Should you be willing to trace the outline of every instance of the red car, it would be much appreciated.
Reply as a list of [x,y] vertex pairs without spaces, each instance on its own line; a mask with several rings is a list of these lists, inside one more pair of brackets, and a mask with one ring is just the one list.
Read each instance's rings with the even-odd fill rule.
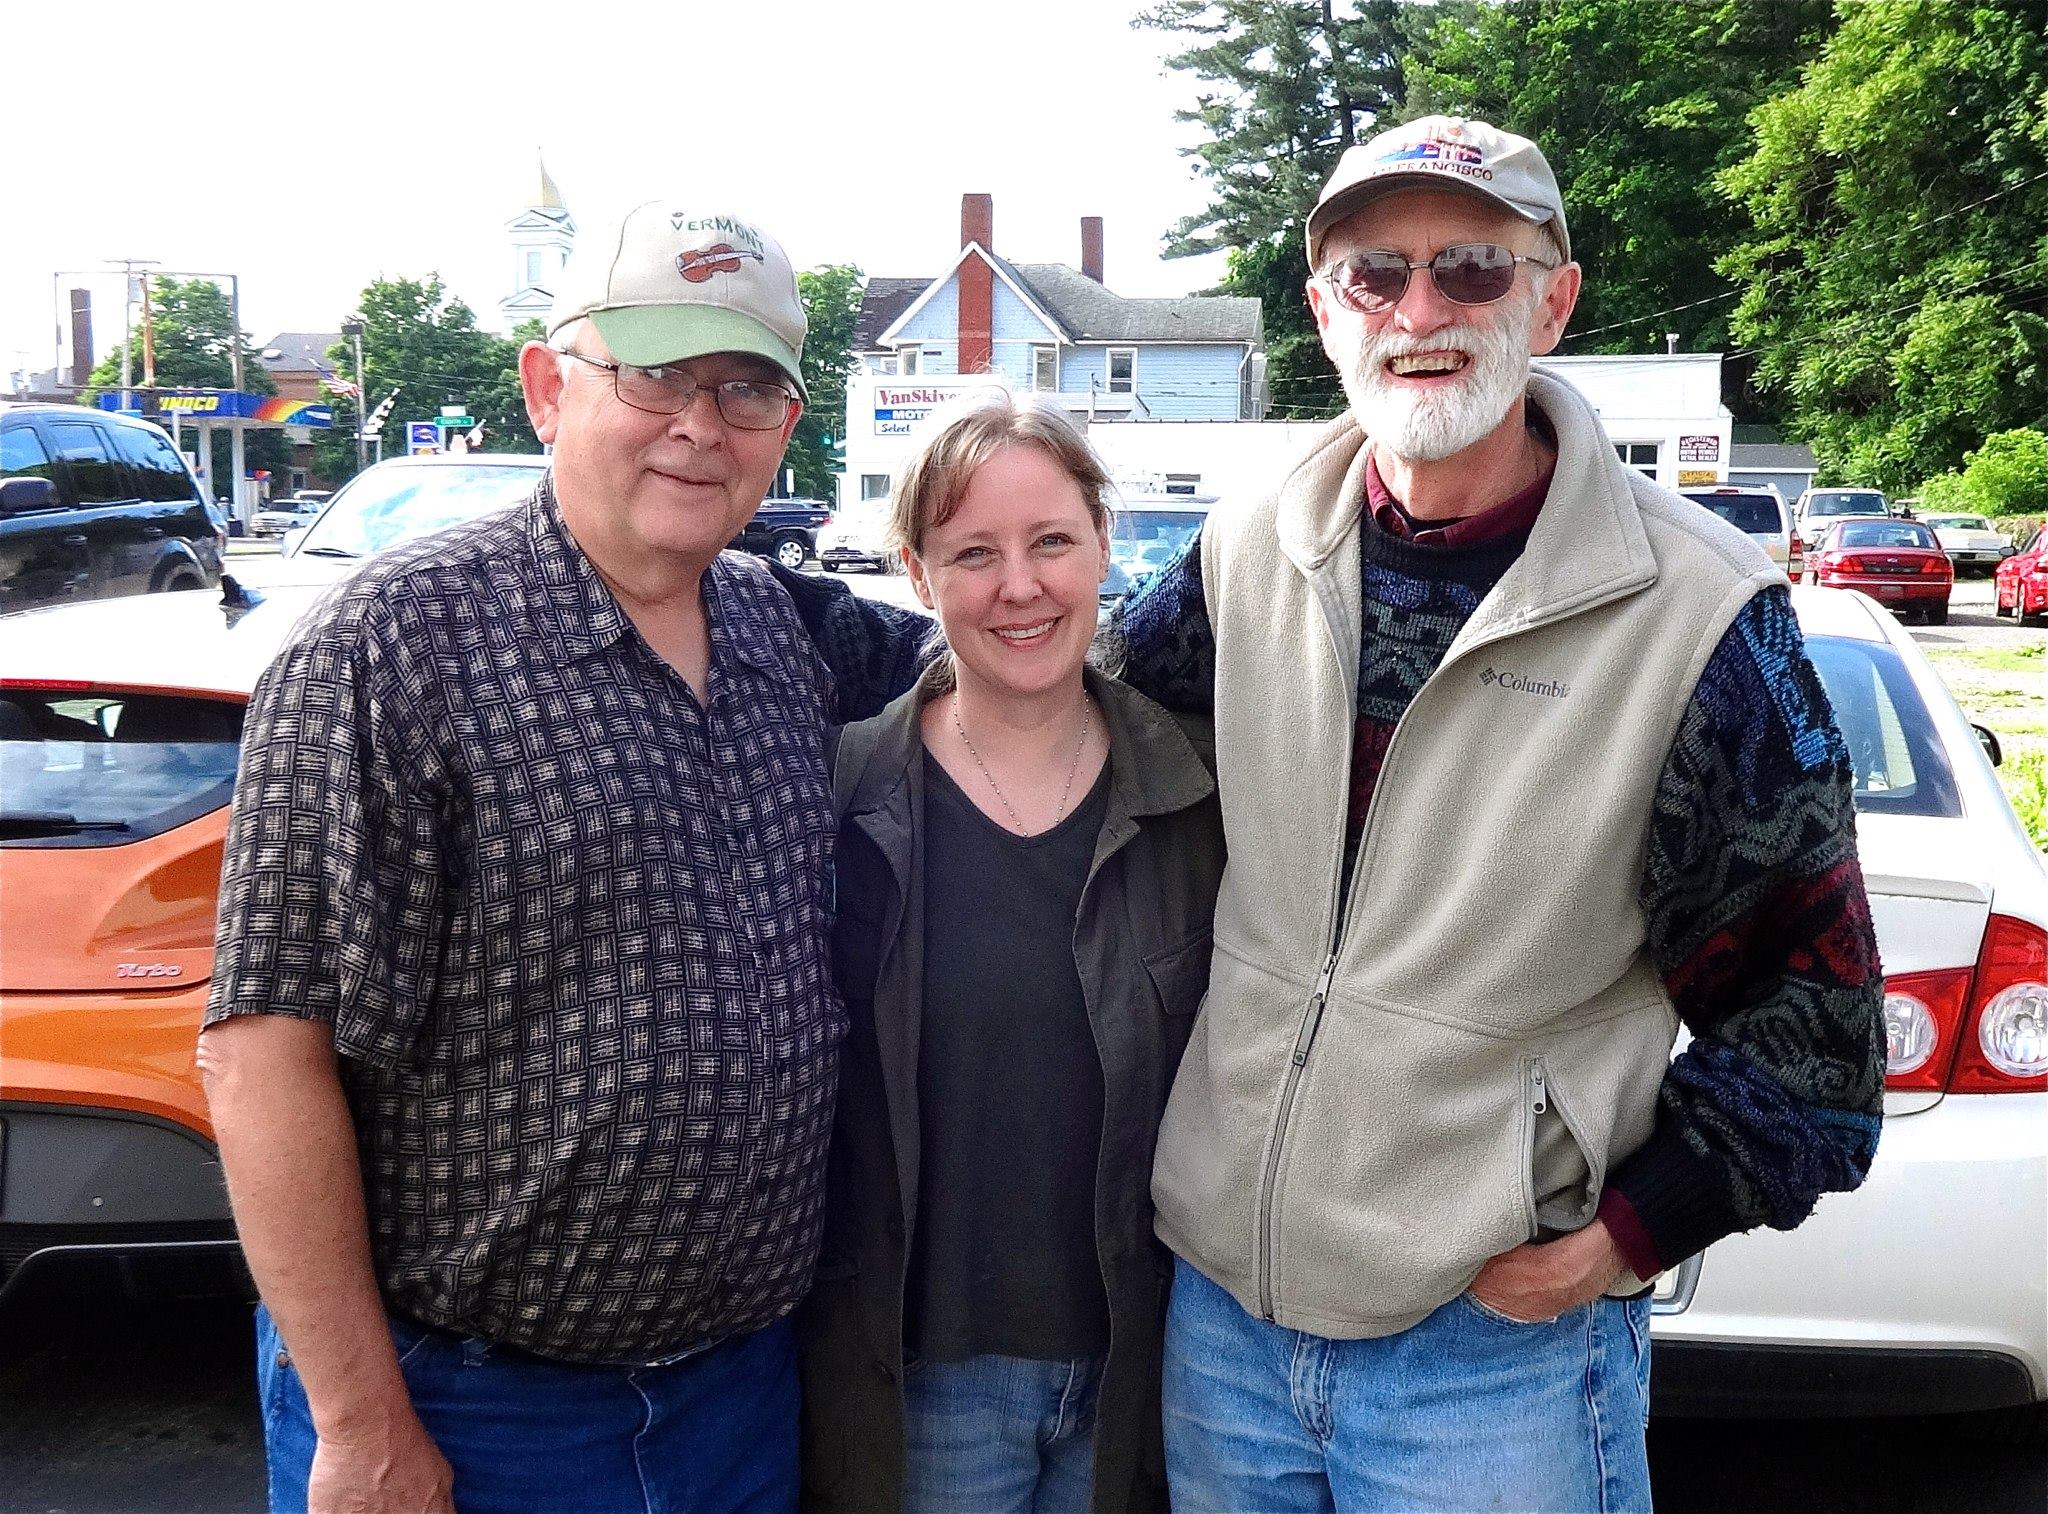
[[2048,527],[2038,527],[2017,554],[2002,560],[1995,569],[1994,614],[2003,617],[2009,610],[2023,623],[2032,615],[2048,615]]
[[1831,525],[1806,557],[1806,581],[1824,586],[1855,589],[1880,602],[1902,617],[1916,610],[1929,625],[1946,623],[1955,570],[1930,528],[1916,522],[1887,518],[1848,518]]

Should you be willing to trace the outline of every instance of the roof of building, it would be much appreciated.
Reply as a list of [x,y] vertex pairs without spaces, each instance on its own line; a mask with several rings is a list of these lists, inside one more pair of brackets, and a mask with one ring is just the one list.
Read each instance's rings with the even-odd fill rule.
[[[1061,335],[1073,342],[1157,341],[1259,343],[1263,336],[1262,306],[1255,297],[1196,295],[1173,298],[1133,299],[1120,296],[1071,266],[1060,264],[1013,264],[995,256],[992,261],[1061,328]],[[877,278],[868,280],[851,343],[856,351],[876,350],[883,334],[935,283],[933,278]]]
[[1764,443],[1733,441],[1730,448],[1730,469],[1752,470],[1817,471],[1817,461],[1811,447],[1801,444]]
[[327,349],[343,340],[338,333],[284,332],[273,337],[258,350],[259,359],[271,372],[298,372],[313,371],[325,376],[335,373],[335,366],[326,356]]
[[880,337],[931,284],[931,278],[905,278],[875,277],[868,280],[863,292],[862,304],[856,320],[851,346],[856,352],[875,350]]

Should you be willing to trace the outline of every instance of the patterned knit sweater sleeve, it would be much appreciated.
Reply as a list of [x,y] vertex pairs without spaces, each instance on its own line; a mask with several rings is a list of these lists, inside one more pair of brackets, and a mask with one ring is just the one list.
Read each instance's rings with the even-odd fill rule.
[[934,620],[918,613],[858,596],[839,578],[814,577],[770,563],[765,565],[789,596],[806,631],[833,677],[837,720],[845,724],[872,717],[914,684],[919,673],[940,647]]
[[1854,839],[1851,766],[1824,690],[1806,652],[1785,588],[1760,593],[1738,615],[1704,668],[1660,777],[1640,894],[1655,962],[1693,1041],[1666,1073],[1650,1140],[1614,1172],[1600,1210],[1637,1275],[1646,1278],[1728,1235],[1760,1225],[1789,1230],[1807,1216],[1821,1194],[1858,1187],[1876,1151],[1883,1094],[1882,976]]
[[1167,709],[1182,714],[1207,716],[1214,713],[1215,643],[1207,608],[1201,563],[1201,535],[1198,531],[1181,554],[1118,607],[1112,625],[1112,639],[1120,644],[1122,678],[1130,686]]

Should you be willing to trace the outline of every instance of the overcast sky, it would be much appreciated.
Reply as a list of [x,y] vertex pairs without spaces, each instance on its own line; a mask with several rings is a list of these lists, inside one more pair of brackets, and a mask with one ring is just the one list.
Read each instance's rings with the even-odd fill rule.
[[[1221,258],[1161,261],[1162,232],[1206,201],[1180,148],[1197,139],[1171,116],[1192,101],[1197,82],[1162,67],[1173,39],[1128,25],[1141,0],[844,0],[498,3],[137,4],[100,0],[86,8],[26,0],[7,19],[7,230],[0,238],[0,370],[49,368],[57,319],[54,274],[151,257],[165,269],[238,273],[245,327],[259,343],[280,330],[334,330],[369,278],[439,272],[491,327],[514,270],[502,226],[535,197],[540,152],[581,227],[644,198],[670,195],[749,216],[782,240],[799,267],[850,260],[872,276],[936,274],[957,248],[960,194],[994,195],[996,250],[1017,260],[1079,262],[1079,217],[1106,217],[1105,283],[1124,295],[1185,294],[1222,276]],[[96,353],[121,340],[120,279],[94,278]]]

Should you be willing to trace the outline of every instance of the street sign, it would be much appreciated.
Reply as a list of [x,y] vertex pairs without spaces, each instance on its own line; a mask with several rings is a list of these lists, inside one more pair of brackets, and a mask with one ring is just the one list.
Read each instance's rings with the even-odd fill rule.
[[465,414],[448,414],[444,413],[438,423],[441,427],[449,429],[468,429],[473,427],[476,423],[474,418]]
[[406,422],[407,450],[409,455],[437,453],[441,450],[440,431],[435,422]]

